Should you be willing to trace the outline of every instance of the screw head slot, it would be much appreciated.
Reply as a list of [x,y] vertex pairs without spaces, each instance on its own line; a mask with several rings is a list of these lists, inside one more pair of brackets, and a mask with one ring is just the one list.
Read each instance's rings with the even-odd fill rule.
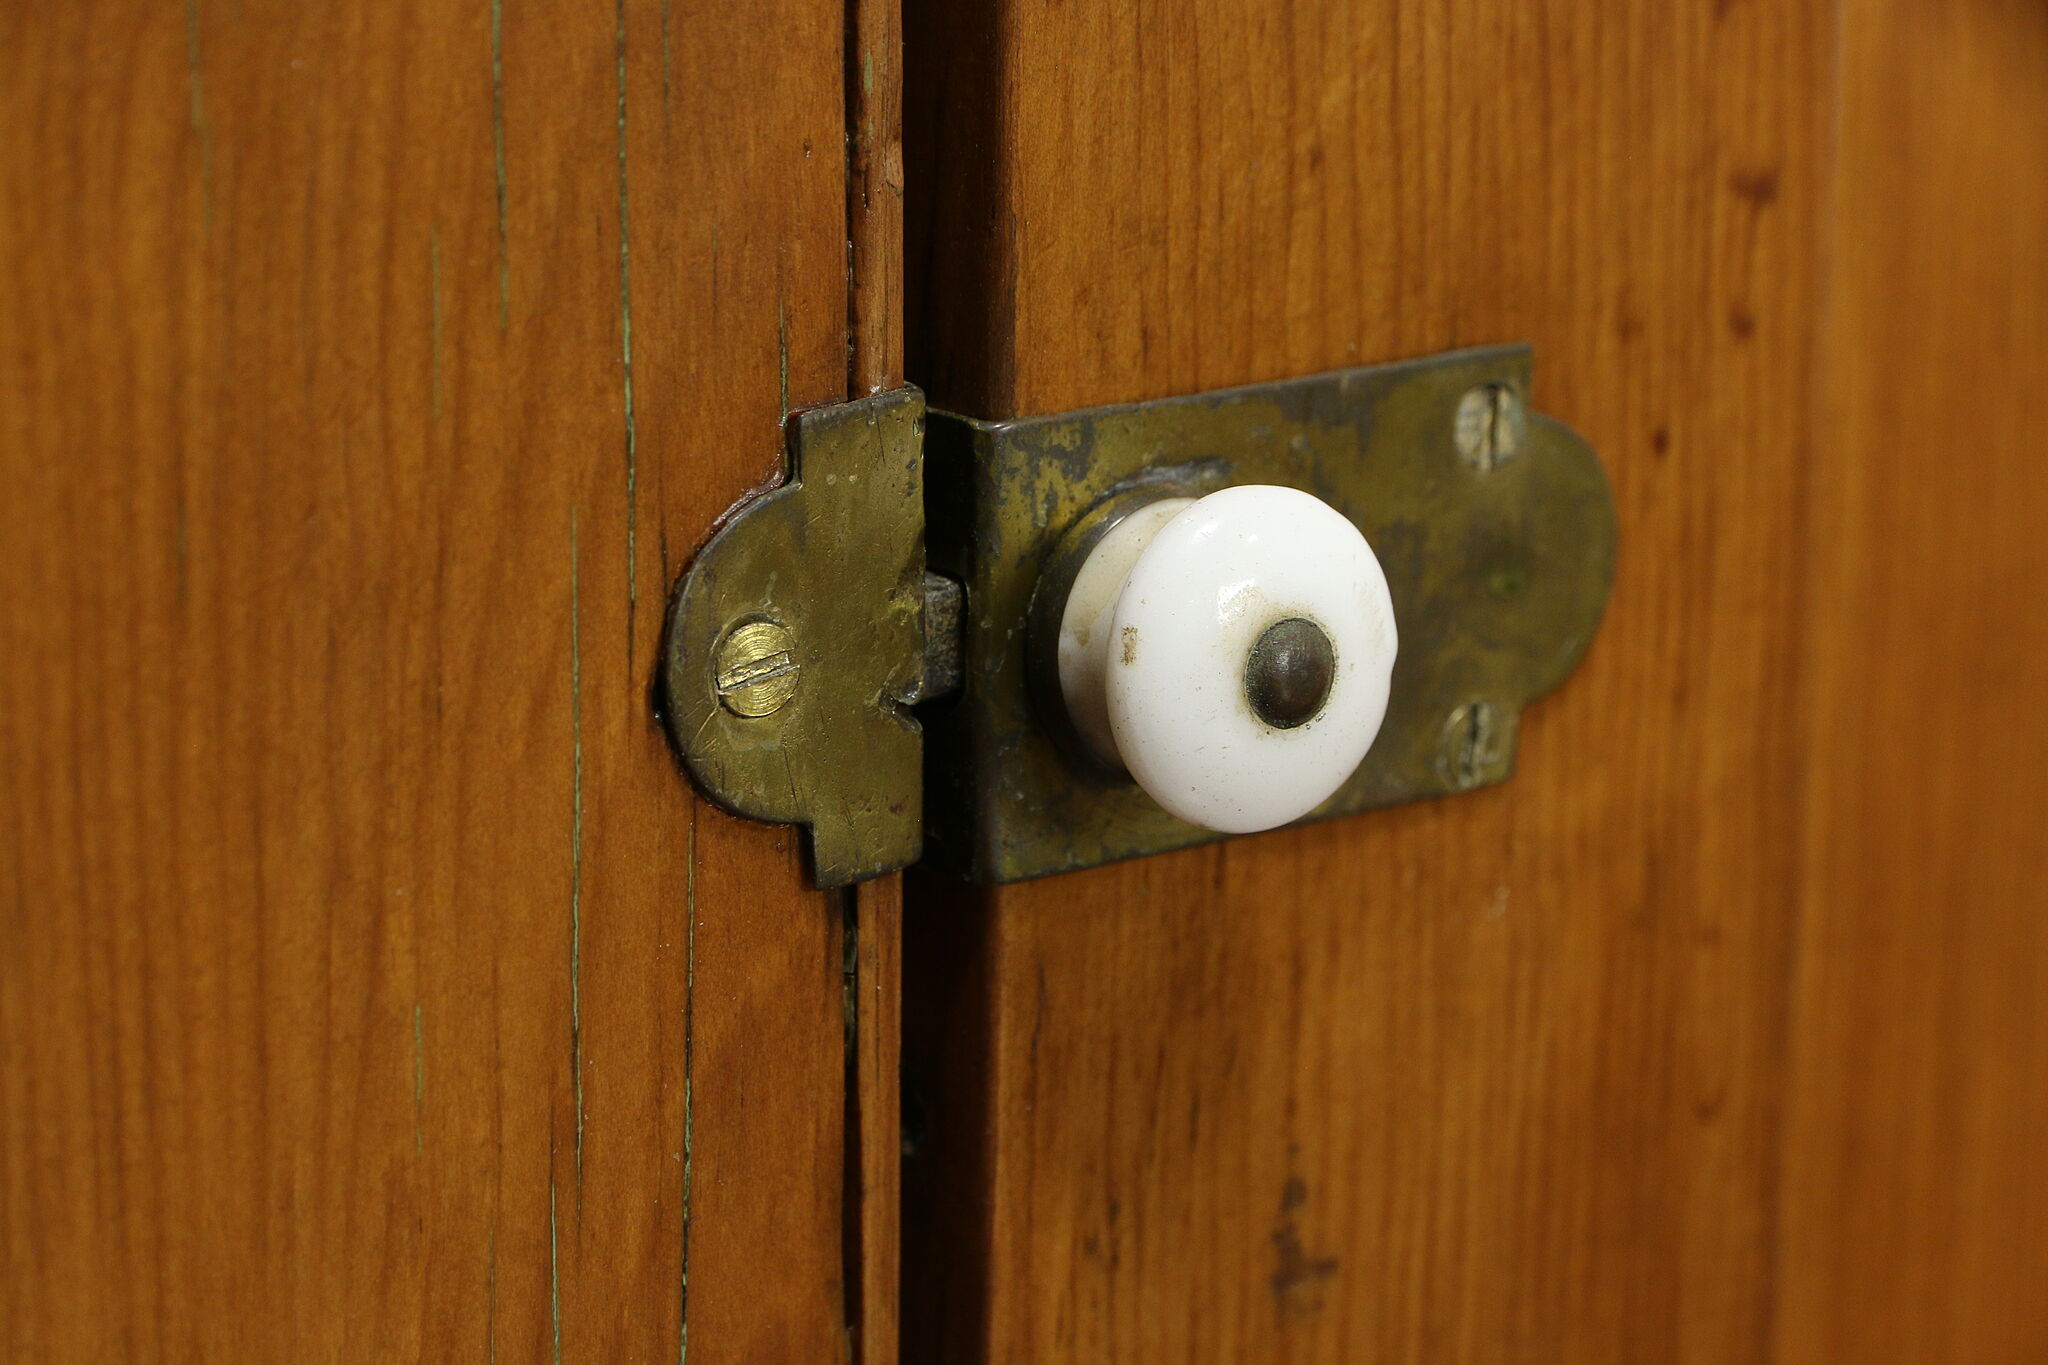
[[1496,771],[1510,754],[1508,728],[1500,709],[1491,702],[1481,700],[1460,705],[1449,714],[1442,728],[1439,746],[1439,769],[1455,791],[1470,790],[1495,777]]
[[1513,387],[1504,383],[1485,383],[1472,388],[1463,394],[1457,406],[1453,427],[1454,442],[1462,459],[1477,472],[1485,473],[1511,459],[1519,449],[1526,424],[1526,411],[1519,395]]
[[730,711],[742,717],[757,718],[775,713],[795,694],[801,677],[801,668],[793,656],[794,638],[784,626],[771,620],[753,618],[728,630],[717,651],[714,680],[721,703]]

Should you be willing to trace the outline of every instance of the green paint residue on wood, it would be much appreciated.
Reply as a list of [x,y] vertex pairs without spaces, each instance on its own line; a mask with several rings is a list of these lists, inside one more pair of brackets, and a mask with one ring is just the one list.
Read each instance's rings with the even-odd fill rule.
[[570,508],[570,610],[569,617],[572,744],[570,934],[570,1056],[575,1109],[575,1162],[579,1196],[582,1178],[584,1122],[584,1099],[581,1069],[580,976],[580,927],[583,833],[583,746],[580,650],[580,567],[577,511]]
[[416,1152],[423,1152],[424,1144],[423,1111],[424,1097],[424,1066],[423,1011],[420,1002],[415,1002],[413,1023],[414,1041],[414,1096]]
[[496,1323],[496,1305],[497,1299],[495,1261],[496,1256],[495,1239],[495,1228],[487,1236],[487,1363],[495,1365]]
[[509,229],[507,199],[507,168],[503,84],[502,40],[502,0],[491,0],[492,75],[497,224],[499,255],[500,330],[502,335],[509,327],[510,280],[509,271]]
[[430,303],[431,325],[430,354],[430,384],[432,412],[437,423],[442,413],[441,342],[442,334],[441,279],[441,264],[437,225],[430,229]]
[[681,1217],[682,1229],[679,1318],[680,1324],[679,1365],[687,1363],[690,1229],[692,1213],[693,1169],[694,935],[697,913],[696,886],[697,850],[697,809],[693,802],[686,846],[686,905],[683,1094],[684,1128],[683,1132]]
[[205,110],[200,25],[197,0],[185,0],[185,30],[188,76],[190,128],[199,141],[201,163],[203,226],[209,238],[213,228],[213,139]]
[[637,441],[633,381],[628,166],[626,35],[624,0],[615,0],[619,278],[625,436],[625,547],[628,608],[626,640],[629,672],[633,666],[637,599],[636,560],[637,498]]
[[182,479],[183,464],[181,459],[177,466],[179,485],[175,492],[174,523],[175,597],[180,608],[185,604],[188,584],[189,534]]
[[663,120],[665,133],[669,130],[671,109],[671,46],[670,39],[671,17],[671,0],[661,0],[660,15]]
[[551,1160],[549,1186],[550,1205],[549,1209],[550,1301],[553,1348],[552,1360],[558,1365],[562,1362],[562,1346],[556,1189]]

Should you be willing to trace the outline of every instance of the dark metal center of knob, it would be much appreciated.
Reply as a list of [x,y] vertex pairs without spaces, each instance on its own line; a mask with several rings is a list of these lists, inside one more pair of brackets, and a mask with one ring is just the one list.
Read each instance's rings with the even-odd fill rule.
[[1306,723],[1321,712],[1333,685],[1336,660],[1334,646],[1322,628],[1308,618],[1290,617],[1273,624],[1262,633],[1247,656],[1244,676],[1245,694],[1256,716],[1275,729],[1291,729]]

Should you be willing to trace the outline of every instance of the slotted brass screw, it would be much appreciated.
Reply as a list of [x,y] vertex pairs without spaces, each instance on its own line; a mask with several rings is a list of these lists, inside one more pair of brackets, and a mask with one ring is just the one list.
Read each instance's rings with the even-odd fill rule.
[[1521,442],[1526,416],[1520,396],[1512,386],[1504,383],[1486,383],[1468,390],[1460,399],[1454,421],[1455,444],[1462,459],[1475,470],[1486,473],[1514,456]]
[[1456,707],[1446,721],[1441,734],[1438,759],[1440,771],[1456,791],[1469,790],[1481,784],[1496,770],[1504,755],[1505,727],[1500,711],[1492,702],[1476,701]]
[[753,619],[728,630],[718,649],[713,681],[723,706],[737,715],[754,719],[769,715],[781,708],[797,690],[802,670],[793,653],[794,641],[790,632],[778,622]]

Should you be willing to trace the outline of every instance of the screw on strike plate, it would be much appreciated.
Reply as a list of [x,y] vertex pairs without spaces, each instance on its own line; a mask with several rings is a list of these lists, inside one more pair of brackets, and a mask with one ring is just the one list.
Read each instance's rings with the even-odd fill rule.
[[1487,382],[1463,393],[1457,407],[1454,422],[1455,444],[1462,459],[1478,472],[1486,472],[1511,459],[1519,447],[1527,416],[1520,397],[1512,385]]
[[766,717],[781,708],[796,691],[802,671],[793,654],[794,639],[789,631],[777,622],[754,618],[728,630],[718,649],[714,677],[715,686],[723,706],[737,715],[750,718]]
[[1480,785],[1496,772],[1505,755],[1506,727],[1499,709],[1491,702],[1479,701],[1458,706],[1446,720],[1440,738],[1438,762],[1442,774],[1456,791],[1465,791]]

